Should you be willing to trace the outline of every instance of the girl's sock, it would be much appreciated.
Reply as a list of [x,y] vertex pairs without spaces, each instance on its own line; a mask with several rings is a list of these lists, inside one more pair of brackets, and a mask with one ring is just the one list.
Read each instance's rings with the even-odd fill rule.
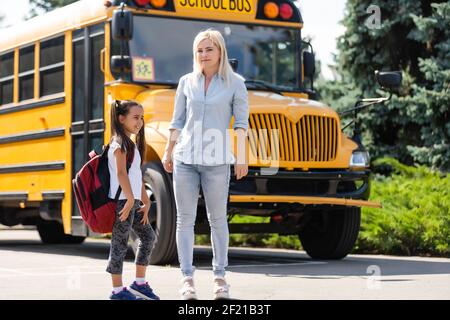
[[119,287],[113,287],[113,293],[116,294],[122,291],[124,288],[125,287],[121,286]]
[[138,285],[142,285],[146,283],[145,278],[144,276],[144,278],[140,278],[136,277],[135,281]]

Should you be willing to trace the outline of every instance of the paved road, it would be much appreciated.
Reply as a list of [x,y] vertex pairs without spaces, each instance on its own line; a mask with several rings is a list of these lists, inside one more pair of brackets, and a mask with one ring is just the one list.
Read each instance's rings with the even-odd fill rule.
[[[450,259],[435,258],[352,255],[341,261],[313,261],[304,252],[284,250],[230,248],[228,276],[232,295],[235,299],[287,299],[292,300],[321,299],[450,299]],[[0,231],[0,299],[107,299],[110,291],[110,280],[108,274],[104,271],[109,250],[109,241],[101,239],[88,239],[83,245],[42,245],[35,230],[4,230]],[[177,265],[150,266],[147,278],[162,299],[178,299],[180,273]],[[209,247],[195,247],[196,279],[197,288],[200,299],[211,299],[212,275],[210,264],[212,254]],[[133,279],[134,269],[131,248],[124,264],[124,277],[127,283]]]

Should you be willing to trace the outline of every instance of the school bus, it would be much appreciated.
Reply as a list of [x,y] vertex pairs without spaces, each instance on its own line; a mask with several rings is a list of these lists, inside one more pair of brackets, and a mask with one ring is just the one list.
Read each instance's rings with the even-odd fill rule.
[[[306,252],[313,258],[338,259],[345,257],[351,250],[359,233],[361,206],[380,207],[379,203],[368,201],[370,189],[370,173],[368,156],[357,134],[351,137],[344,133],[339,115],[330,107],[314,100],[312,81],[314,73],[314,57],[309,44],[302,41],[301,33],[303,22],[299,9],[289,0],[145,0],[123,1],[85,0],[74,3],[1,31],[0,42],[0,223],[8,226],[21,225],[36,225],[43,243],[81,243],[88,236],[93,235],[81,218],[72,193],[71,180],[88,158],[89,151],[110,141],[109,107],[114,99],[133,99],[144,105],[146,146],[143,174],[147,194],[152,201],[150,217],[158,238],[152,257],[152,264],[164,264],[176,259],[176,214],[171,175],[164,171],[160,161],[166,144],[178,78],[192,69],[192,41],[198,32],[207,28],[215,28],[223,34],[226,41],[230,60],[236,71],[246,78],[250,110],[248,140],[249,175],[240,181],[231,178],[228,211],[230,219],[235,215],[267,217],[263,223],[230,223],[230,233],[277,233],[283,235],[298,235]],[[200,192],[195,234],[209,234],[209,228],[204,201]]]

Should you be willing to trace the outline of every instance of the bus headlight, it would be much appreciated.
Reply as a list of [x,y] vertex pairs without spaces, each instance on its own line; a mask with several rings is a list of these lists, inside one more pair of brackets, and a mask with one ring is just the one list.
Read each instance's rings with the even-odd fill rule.
[[350,163],[349,165],[350,167],[359,168],[369,167],[370,163],[370,157],[368,152],[366,151],[354,151],[350,159]]

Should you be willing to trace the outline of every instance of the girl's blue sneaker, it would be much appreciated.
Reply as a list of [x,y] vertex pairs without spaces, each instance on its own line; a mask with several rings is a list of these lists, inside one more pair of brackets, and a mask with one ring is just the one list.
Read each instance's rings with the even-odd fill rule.
[[110,299],[113,300],[142,300],[140,299],[139,299],[132,293],[126,288],[123,289],[123,290],[117,293],[114,293],[114,292],[110,295]]
[[154,293],[152,289],[148,284],[148,282],[144,283],[146,284],[139,285],[135,282],[132,282],[134,283],[130,285],[129,290],[136,296],[146,300],[160,300],[160,298]]

